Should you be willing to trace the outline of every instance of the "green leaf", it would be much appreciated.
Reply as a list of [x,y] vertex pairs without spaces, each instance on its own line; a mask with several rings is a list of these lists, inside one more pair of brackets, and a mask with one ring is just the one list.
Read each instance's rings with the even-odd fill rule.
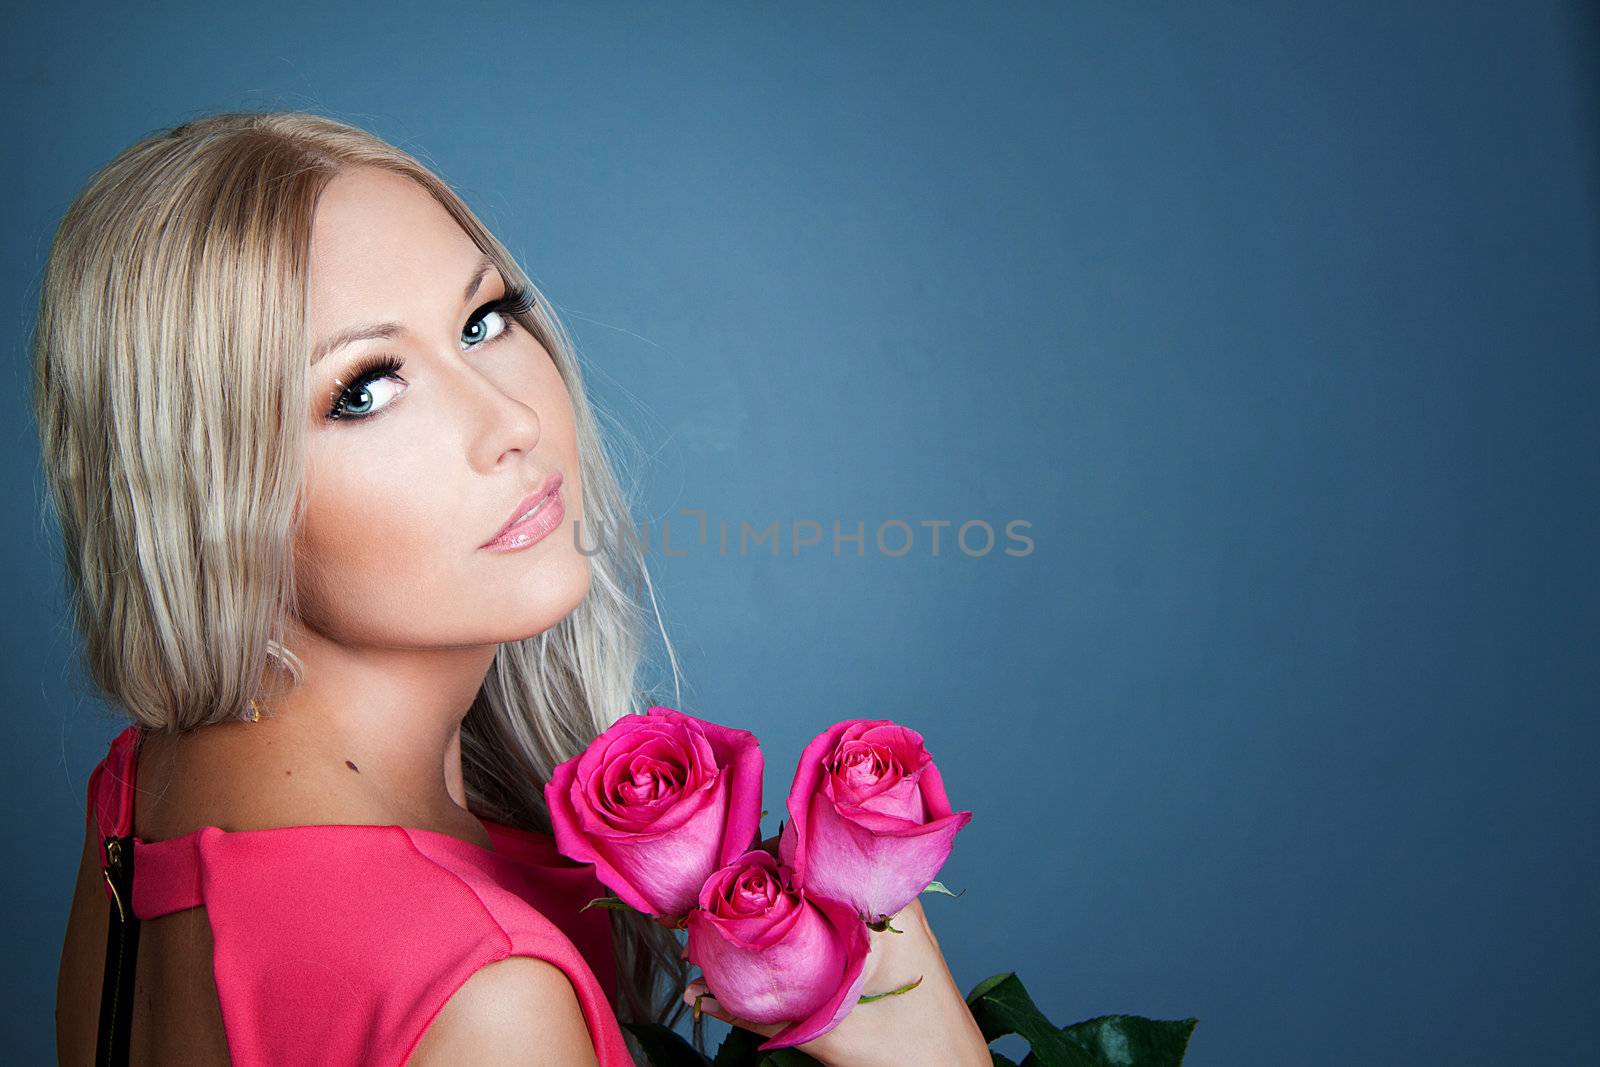
[[972,990],[968,992],[965,998],[970,1008],[973,1001],[988,994],[990,990],[1001,984],[1006,979],[1014,977],[1014,972],[1003,972],[985,979],[974,986]]
[[927,888],[922,892],[934,892],[941,893],[955,897],[961,896],[966,890],[959,892],[954,892],[936,880],[929,883]]
[[647,1055],[650,1067],[711,1067],[711,1061],[697,1051],[689,1041],[671,1029],[655,1022],[622,1022],[621,1026],[634,1035]]
[[894,989],[880,993],[860,996],[857,1003],[866,1003],[892,996],[905,993],[919,986],[924,977],[919,975],[917,978]]
[[589,907],[598,906],[614,910],[636,910],[619,898],[614,896],[594,898],[581,908],[579,913],[586,911]]
[[1156,1020],[1134,1015],[1106,1015],[1057,1029],[1041,1013],[1014,972],[1003,972],[979,982],[965,997],[987,1042],[1015,1032],[1029,1042],[1032,1050],[1019,1067],[1176,1067],[1181,1063],[1197,1019]]
[[[1070,1025],[1062,1029],[1061,1034],[1087,1053],[1095,1067],[1175,1067],[1182,1063],[1190,1036],[1199,1020],[1193,1018],[1181,1020],[1158,1020],[1132,1015],[1106,1015]],[[1051,1061],[1032,1053],[1023,1062],[1023,1067],[1052,1067]]]
[[1041,1067],[1098,1067],[1095,1061],[1077,1044],[1067,1039],[1053,1023],[1041,1013],[1014,972],[1003,972],[979,983],[967,996],[967,1003],[986,1041],[991,1042],[1013,1032],[1027,1040],[1032,1050],[1029,1059]]
[[990,1050],[993,1067],[1019,1067],[1016,1063],[1000,1053]]

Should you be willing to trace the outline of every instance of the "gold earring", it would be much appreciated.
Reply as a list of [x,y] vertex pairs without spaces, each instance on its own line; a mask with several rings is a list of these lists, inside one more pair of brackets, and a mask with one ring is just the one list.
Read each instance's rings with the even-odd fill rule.
[[254,699],[250,699],[249,703],[251,714],[249,721],[256,722],[260,722],[260,711]]

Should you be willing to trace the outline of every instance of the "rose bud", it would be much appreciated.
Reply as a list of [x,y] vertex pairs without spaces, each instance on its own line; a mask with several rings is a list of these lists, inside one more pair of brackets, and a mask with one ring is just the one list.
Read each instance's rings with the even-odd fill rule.
[[764,849],[753,849],[708,878],[698,897],[699,907],[688,914],[687,958],[703,971],[708,992],[736,1018],[759,1024],[793,1021],[758,1047],[762,1050],[780,1049],[812,1040],[839,1024],[859,1000],[871,941],[864,925],[847,905],[795,887],[789,871]]
[[787,803],[788,817],[779,836],[779,854],[800,885],[815,893],[849,903],[864,921],[874,924],[898,912],[929,886],[949,856],[955,833],[969,821],[973,812],[951,810],[940,774],[916,731],[886,720],[848,720],[834,725],[810,742],[801,755]]
[[626,714],[603,732],[581,754],[556,766],[544,790],[558,850],[573,860],[594,863],[596,877],[624,903],[674,926],[694,906],[706,877],[749,849],[759,833],[763,759],[754,733],[711,723],[669,708],[653,706],[644,714]]

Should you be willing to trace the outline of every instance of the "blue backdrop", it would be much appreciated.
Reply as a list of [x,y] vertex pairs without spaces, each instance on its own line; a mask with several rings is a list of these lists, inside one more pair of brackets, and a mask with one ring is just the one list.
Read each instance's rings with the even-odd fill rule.
[[[1058,1023],[1114,1012],[1197,1018],[1190,1065],[1565,1062],[1592,1036],[1582,1022],[1600,994],[1596,754],[1600,416],[1600,38],[1593,5],[1318,3],[668,6],[387,3],[344,9],[282,1],[254,10],[211,4],[13,6],[0,40],[7,181],[0,207],[0,306],[9,371],[2,390],[5,601],[0,679],[12,738],[0,750],[6,855],[3,1045],[25,1063],[51,1059],[55,972],[82,835],[85,777],[119,726],[82,680],[52,533],[42,530],[25,342],[50,237],[72,195],[119,149],[150,130],[220,108],[311,108],[366,126],[436,165],[522,258],[574,329],[597,398],[634,436],[663,608],[682,659],[683,709],[760,734],[773,832],[794,759],[812,734],[840,717],[891,716],[923,731],[957,805],[977,812],[940,878],[966,895],[924,899],[960,984],[1013,968]],[[781,550],[738,551],[739,523],[781,526]]]

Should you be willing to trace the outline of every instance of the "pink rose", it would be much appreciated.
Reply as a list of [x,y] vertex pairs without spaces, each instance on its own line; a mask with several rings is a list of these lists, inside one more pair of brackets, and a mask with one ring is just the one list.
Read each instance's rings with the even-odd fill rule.
[[930,884],[950,854],[955,833],[971,819],[972,811],[952,812],[940,775],[917,732],[886,720],[849,720],[835,724],[811,741],[802,752],[787,803],[789,818],[780,832],[779,854],[799,885],[814,893],[849,903],[863,920],[871,923],[900,911]]
[[789,872],[768,851],[754,848],[709,877],[699,895],[697,909],[688,913],[686,957],[703,971],[708,992],[735,1017],[761,1024],[795,1021],[758,1046],[765,1051],[800,1044],[822,1035],[841,1022],[860,999],[870,942],[865,925],[847,905],[795,887]]
[[708,722],[666,707],[651,706],[645,714],[625,714],[577,756],[557,766],[544,790],[558,851],[572,859],[594,864],[596,877],[626,904],[675,925],[694,906],[706,877],[749,849],[759,836],[763,759],[754,733]]

